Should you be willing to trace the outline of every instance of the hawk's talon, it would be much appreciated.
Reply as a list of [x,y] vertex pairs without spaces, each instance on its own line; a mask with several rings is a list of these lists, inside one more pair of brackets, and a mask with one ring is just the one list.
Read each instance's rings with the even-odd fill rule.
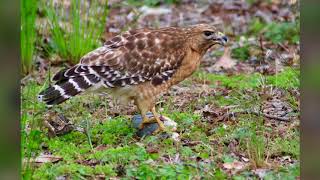
[[151,118],[146,118],[145,121],[144,119],[142,123],[144,124],[148,124],[157,122],[155,118],[153,117],[149,117]]
[[155,135],[163,131],[159,129],[161,128],[159,128],[157,129],[153,132],[152,131],[152,135]]
[[160,131],[164,131],[165,129],[165,127],[163,123],[159,124],[158,123],[159,129]]
[[145,124],[149,124],[152,123],[157,122],[155,118],[153,117],[149,118],[147,117],[145,117],[139,126],[139,128],[140,130],[144,128]]
[[163,124],[161,125],[158,124],[159,128],[155,130],[152,134],[155,135],[161,132],[164,132],[166,130],[164,125]]
[[144,128],[144,123],[141,123],[138,128],[141,130]]
[[140,124],[138,128],[141,130],[145,127],[145,124],[157,123],[158,125],[158,129],[152,134],[156,134],[160,131],[164,131],[165,129],[165,127],[162,121],[159,120],[158,122],[157,118],[153,117],[145,117],[143,121]]

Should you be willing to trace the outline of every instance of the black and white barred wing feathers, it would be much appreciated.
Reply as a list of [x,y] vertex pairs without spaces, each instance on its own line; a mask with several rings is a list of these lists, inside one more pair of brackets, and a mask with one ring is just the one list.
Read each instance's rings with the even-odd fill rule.
[[57,73],[53,78],[56,83],[39,94],[39,99],[49,105],[59,104],[76,95],[89,89],[97,89],[101,87],[110,88],[122,88],[120,87],[135,85],[149,81],[156,86],[170,79],[176,71],[185,55],[180,46],[171,42],[177,41],[178,36],[173,35],[171,36],[166,33],[155,31],[140,30],[125,33],[121,36],[117,36],[105,43],[105,45],[89,53],[80,59],[80,63],[68,69],[63,70]]

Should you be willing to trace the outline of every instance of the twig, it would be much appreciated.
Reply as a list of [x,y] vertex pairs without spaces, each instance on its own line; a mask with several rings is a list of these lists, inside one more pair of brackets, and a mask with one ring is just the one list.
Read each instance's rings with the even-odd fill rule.
[[50,88],[52,83],[51,80],[51,61],[49,61],[48,74],[48,79]]
[[290,50],[286,47],[284,47],[286,46],[281,43],[278,43],[279,46],[285,50],[285,51],[290,52]]
[[265,48],[263,42],[263,37],[261,36],[259,36],[259,42],[260,48],[263,54],[264,54]]
[[261,115],[267,118],[276,120],[281,121],[290,122],[290,118],[286,117],[283,117],[275,116],[264,113],[253,111],[245,110],[247,111],[231,112],[227,114],[226,114],[225,118],[230,117],[232,117],[236,115],[237,114],[252,114],[257,116],[261,116]]
[[27,81],[31,78],[31,74],[28,74],[28,75],[24,77],[20,80],[21,84],[25,85]]

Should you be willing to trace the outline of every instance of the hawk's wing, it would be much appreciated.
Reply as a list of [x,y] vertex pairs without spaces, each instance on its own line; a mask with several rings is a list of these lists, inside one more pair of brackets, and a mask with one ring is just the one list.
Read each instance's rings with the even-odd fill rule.
[[79,76],[88,75],[95,76],[96,78],[87,79],[90,81],[99,79],[103,81],[103,85],[110,87],[116,87],[137,84],[147,81],[151,81],[153,85],[158,85],[167,80],[174,74],[180,65],[185,55],[183,37],[177,28],[172,28],[157,30],[144,29],[126,32],[122,35],[119,35],[106,42],[103,46],[89,53],[82,58],[81,59],[79,64],[65,71],[58,73],[53,79],[59,81]]

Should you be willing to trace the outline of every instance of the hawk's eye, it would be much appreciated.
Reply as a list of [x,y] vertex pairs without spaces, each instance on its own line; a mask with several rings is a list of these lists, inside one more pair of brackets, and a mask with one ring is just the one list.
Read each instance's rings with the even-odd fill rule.
[[213,35],[214,32],[210,31],[204,31],[204,35],[206,36],[210,36]]

